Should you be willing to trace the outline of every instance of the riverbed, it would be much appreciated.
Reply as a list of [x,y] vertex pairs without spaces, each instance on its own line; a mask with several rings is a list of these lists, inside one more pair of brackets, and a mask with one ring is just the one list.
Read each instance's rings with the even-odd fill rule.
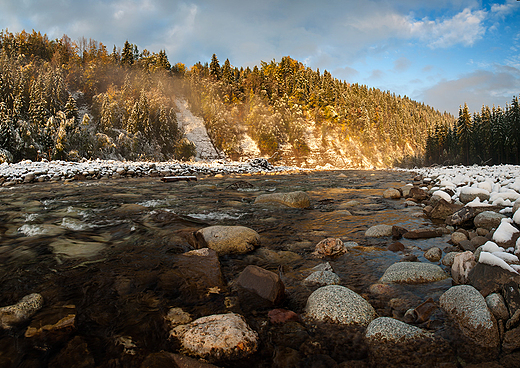
[[[295,351],[297,361],[301,363],[331,359],[337,363],[353,361],[365,364],[368,358],[361,331],[328,324],[313,324],[303,320],[277,325],[269,321],[268,310],[239,304],[233,284],[242,270],[251,263],[279,274],[285,284],[286,298],[280,306],[303,316],[307,298],[319,286],[302,283],[313,267],[328,261],[342,284],[367,299],[380,316],[402,318],[405,311],[418,305],[430,297],[436,301],[451,285],[451,279],[432,283],[394,287],[391,294],[372,292],[370,288],[391,264],[410,257],[426,262],[424,252],[433,246],[446,247],[449,236],[420,240],[402,240],[405,251],[395,252],[387,250],[392,238],[368,239],[364,234],[368,228],[376,224],[398,225],[410,230],[435,227],[423,214],[421,207],[405,206],[404,200],[384,199],[384,189],[401,187],[413,180],[413,172],[345,170],[263,175],[197,175],[197,181],[163,182],[157,177],[41,182],[0,188],[0,306],[11,305],[30,293],[41,293],[45,306],[30,320],[7,331],[0,331],[0,367],[40,367],[55,366],[65,354],[78,354],[78,362],[84,354],[99,367],[139,367],[146,356],[161,350],[182,353],[177,343],[170,338],[165,316],[170,308],[179,307],[196,318],[212,314],[232,311],[242,314],[261,339],[258,352],[242,360],[226,362],[221,366],[238,367],[270,367]],[[183,286],[183,275],[170,272],[178,257],[196,246],[193,237],[195,231],[210,225],[242,225],[253,229],[260,234],[260,247],[248,254],[221,256],[219,260],[226,286],[204,295]],[[258,195],[302,190],[310,196],[311,208],[303,209],[253,204]],[[319,259],[312,255],[317,242],[330,237],[358,244],[339,257]],[[74,324],[55,333],[26,337],[29,325],[45,325],[45,320],[57,320],[60,315],[74,315]],[[444,335],[444,315],[436,311],[422,327]],[[69,349],[71,341],[76,338],[81,349]]]

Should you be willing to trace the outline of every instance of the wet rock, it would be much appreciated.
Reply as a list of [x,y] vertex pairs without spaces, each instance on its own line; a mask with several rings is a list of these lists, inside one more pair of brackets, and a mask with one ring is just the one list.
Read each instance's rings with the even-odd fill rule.
[[457,340],[459,351],[462,357],[477,361],[482,361],[495,359],[498,353],[500,341],[498,327],[495,319],[490,312],[484,298],[478,290],[469,285],[459,285],[451,288],[444,293],[439,300],[440,306],[447,314],[454,323],[462,338],[461,340]]
[[217,368],[217,366],[195,359],[185,356],[168,352],[163,351],[149,354],[142,363],[140,368]]
[[387,199],[400,199],[401,197],[401,192],[398,190],[394,188],[388,188],[390,189],[386,189],[383,193],[383,197]]
[[213,249],[204,248],[198,250],[192,251],[176,256],[171,269],[164,272],[159,276],[158,286],[167,292],[177,293],[181,294],[184,300],[203,300],[213,293],[218,293],[226,287],[222,276],[219,259],[217,254]]
[[284,309],[278,308],[280,309],[274,309],[268,312],[268,317],[270,322],[274,324],[282,324],[290,321],[297,322],[301,322],[301,317],[300,319],[299,315],[292,311]]
[[473,252],[467,251],[455,255],[451,269],[451,273],[454,283],[459,284],[464,284],[468,283],[468,278],[469,272],[476,266],[476,261],[474,257]]
[[301,368],[300,361],[300,355],[298,351],[294,349],[287,347],[276,347],[274,356],[273,361],[273,368]]
[[249,228],[242,226],[222,226],[218,225],[204,228],[196,232],[195,235],[200,247],[207,247],[216,251],[219,255],[232,254],[240,254],[247,253],[255,249],[260,243],[260,237],[257,232]]
[[60,239],[53,242],[49,245],[53,250],[53,253],[60,257],[67,258],[91,258],[96,256],[107,247],[105,244],[98,242],[89,242],[72,239]]
[[26,174],[23,179],[23,182],[26,183],[30,183],[34,181],[36,177],[35,173],[31,173],[33,172]]
[[200,318],[192,322],[186,327],[186,332],[179,338],[184,349],[191,355],[206,359],[211,362],[222,360],[234,360],[243,358],[255,352],[258,346],[258,334],[249,327],[242,316],[234,313],[222,314],[212,315]]
[[379,317],[371,322],[367,328],[365,336],[369,346],[369,361],[371,366],[401,366],[405,364],[408,366],[421,366],[426,361],[432,366],[441,361],[445,361],[451,350],[446,342],[437,338],[431,333],[419,328],[389,317]]
[[405,249],[404,245],[400,242],[394,242],[388,246],[388,250],[395,252],[399,251],[403,251]]
[[456,256],[461,252],[449,252],[443,257],[442,262],[442,263],[444,266],[451,267],[453,264],[455,256]]
[[[445,220],[458,211],[462,208],[462,206],[448,202],[444,199],[440,199],[428,213],[427,213],[430,218],[435,219]],[[425,210],[426,211],[426,207]]]
[[49,368],[68,368],[72,367],[85,368],[95,367],[95,362],[86,342],[82,337],[76,336],[68,343],[66,347],[59,352],[57,356],[53,358],[49,364]]
[[336,361],[329,356],[324,354],[315,354],[317,355],[312,355],[303,360],[301,364],[301,368],[319,368],[323,367],[332,368],[337,368],[338,366]]
[[185,325],[191,322],[193,320],[192,319],[189,313],[185,312],[182,308],[172,308],[167,312],[169,313],[165,316],[165,320],[167,321],[171,328],[172,328],[179,325]]
[[0,327],[3,329],[10,329],[15,325],[26,321],[34,315],[38,310],[42,308],[43,304],[43,298],[39,293],[35,293],[24,296],[17,304],[0,308]]
[[418,187],[412,187],[409,192],[409,195],[407,195],[417,201],[423,201],[429,198],[429,197],[428,193],[424,190]]
[[392,236],[392,226],[390,225],[381,224],[379,225],[375,225],[369,228],[365,233],[365,237],[383,237]]
[[258,196],[255,200],[254,204],[279,204],[294,208],[298,208],[302,209],[310,207],[310,198],[307,193],[300,191],[295,191],[297,192],[281,193],[265,194]]
[[438,266],[430,263],[412,262],[399,262],[390,266],[383,275],[380,280],[381,283],[402,283],[413,284],[431,282],[439,281],[447,278],[446,273]]
[[310,274],[304,281],[305,284],[332,285],[339,284],[341,280],[339,276],[333,272],[325,270],[326,271],[316,271]]
[[148,211],[148,208],[144,206],[136,204],[126,203],[128,204],[122,204],[119,208],[114,211],[117,215],[122,216],[130,216]]
[[402,227],[393,225],[395,226],[392,226],[392,239],[397,240],[397,239],[401,239],[404,234],[408,232],[408,230]]
[[328,238],[321,241],[316,245],[315,250],[312,254],[320,258],[328,256],[335,256],[340,255],[344,253],[348,250],[344,245],[341,239],[333,238]]
[[414,188],[413,184],[407,184],[405,185],[400,187],[399,190],[401,191],[402,195],[402,196],[406,198],[411,196],[410,193],[410,191]]
[[463,241],[464,241],[468,240],[467,236],[464,233],[456,231],[457,232],[452,233],[451,236],[451,240],[453,244],[458,245]]
[[35,315],[30,325],[25,332],[25,337],[42,341],[47,345],[53,344],[61,341],[67,338],[75,330],[76,310],[75,305],[67,305],[62,307],[55,306],[48,308],[46,308],[41,312]]
[[432,247],[425,252],[424,257],[431,262],[439,262],[442,256],[442,251],[440,248],[436,247]]
[[488,295],[485,299],[486,303],[490,310],[497,320],[507,320],[510,316],[502,295],[498,293],[493,293]]
[[375,310],[368,302],[359,295],[351,290],[345,287],[337,285],[330,285],[319,288],[309,296],[305,310],[307,318],[319,321],[337,323],[347,325],[358,325],[367,326],[375,317]]
[[504,286],[505,285],[512,281],[520,285],[520,276],[512,273],[500,267],[481,263],[477,263],[468,274],[468,282],[478,290],[479,290],[484,297],[494,292],[501,292]]
[[414,323],[422,323],[426,322],[437,308],[437,305],[432,298],[428,298],[428,299],[419,305],[414,309],[413,309],[415,317]]
[[417,230],[413,230],[409,231],[403,235],[404,238],[411,239],[424,239],[428,238],[439,237],[443,235],[444,234],[440,231],[436,229],[415,229]]
[[[254,304],[259,306],[257,307],[272,306],[281,302],[285,296],[285,287],[278,274],[275,273],[254,265],[249,265],[241,272],[236,283],[239,287],[248,291],[263,299],[261,301],[251,300],[249,297],[249,293],[239,293],[239,298],[242,299],[248,298],[248,304]],[[245,304],[242,301],[241,304]]]
[[506,216],[496,212],[492,211],[484,211],[477,215],[474,219],[474,223],[475,227],[484,229],[489,230],[496,228],[500,225],[502,219],[506,217]]

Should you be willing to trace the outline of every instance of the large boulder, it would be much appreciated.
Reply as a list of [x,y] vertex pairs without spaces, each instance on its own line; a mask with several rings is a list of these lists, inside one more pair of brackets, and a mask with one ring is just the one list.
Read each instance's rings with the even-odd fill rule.
[[308,297],[306,308],[306,317],[310,319],[325,322],[331,322],[346,325],[357,325],[366,326],[374,319],[376,314],[374,309],[368,302],[355,292],[345,287],[337,285],[330,285],[319,288]]
[[493,206],[483,206],[479,207],[475,206],[465,206],[450,216],[446,218],[446,224],[453,226],[461,226],[467,224],[471,225],[475,217],[479,214],[486,211],[493,211],[501,209]]
[[371,366],[396,366],[422,366],[426,360],[433,367],[438,363],[449,361],[451,355],[451,349],[446,341],[435,337],[432,333],[389,317],[379,317],[371,322],[366,330],[365,337],[369,347],[369,360]]
[[397,262],[399,263],[392,264],[384,273],[380,280],[381,283],[398,283],[415,284],[439,281],[447,278],[448,277],[441,267],[430,263],[414,262]]
[[501,267],[478,262],[468,273],[468,283],[475,287],[484,297],[495,292],[501,292],[505,285],[512,281],[520,285],[520,275],[511,272]]
[[500,340],[499,336],[499,332],[496,320],[490,311],[482,294],[476,289],[469,285],[460,285],[449,288],[439,299],[440,306],[450,318],[454,326],[460,334],[461,339],[453,339],[458,346],[459,354],[465,359],[477,361],[482,361],[495,359],[499,351]]
[[252,229],[242,226],[225,226],[217,225],[204,228],[199,230],[195,233],[195,237],[201,247],[207,247],[216,251],[218,255],[235,254],[242,254],[247,253],[255,249],[260,243],[260,237],[258,233]]
[[479,228],[483,228],[487,230],[491,230],[497,228],[500,224],[502,219],[506,217],[505,215],[492,211],[484,211],[476,216],[474,219],[474,223],[475,227]]
[[255,200],[254,204],[279,204],[290,207],[294,208],[298,208],[302,209],[310,207],[310,198],[307,193],[300,191],[294,191],[296,192],[280,193],[265,194],[258,196]]
[[[239,297],[242,299],[240,304],[248,304],[252,307],[270,307],[279,303],[282,301],[285,295],[285,287],[278,274],[254,265],[249,265],[241,272],[236,283],[242,289],[246,289],[240,291],[248,291],[239,293]],[[256,299],[254,296],[259,297],[261,299],[252,301],[251,299]],[[254,298],[251,298],[251,294],[252,292]],[[247,303],[242,302],[247,299]]]
[[243,358],[255,352],[258,346],[258,334],[249,327],[242,316],[232,313],[206,316],[196,320],[185,326],[185,332],[179,337],[183,348],[191,355],[205,359],[211,362],[222,360],[234,360]]

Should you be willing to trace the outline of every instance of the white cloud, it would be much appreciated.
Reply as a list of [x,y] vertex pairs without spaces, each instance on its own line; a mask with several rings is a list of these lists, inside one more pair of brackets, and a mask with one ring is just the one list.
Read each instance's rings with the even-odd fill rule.
[[520,7],[520,5],[517,0],[507,0],[506,3],[502,4],[493,4],[491,7],[491,12],[495,14],[500,17],[504,17],[508,15],[514,11],[516,9],[517,11]]

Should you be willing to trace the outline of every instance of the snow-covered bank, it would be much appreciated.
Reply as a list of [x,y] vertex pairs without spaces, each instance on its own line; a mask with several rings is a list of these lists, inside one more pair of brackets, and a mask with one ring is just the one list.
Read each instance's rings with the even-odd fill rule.
[[465,199],[473,197],[474,205],[490,204],[508,207],[512,206],[514,201],[520,197],[520,166],[516,165],[479,166],[475,165],[473,166],[428,167],[412,170],[435,183],[432,190],[440,190],[449,194],[453,201],[461,200],[461,202],[468,203]]
[[132,162],[96,159],[79,162],[51,161],[47,162],[35,162],[28,160],[10,164],[6,163],[0,164],[0,183],[5,186],[13,185],[19,183],[68,180],[79,179],[91,179],[131,177],[139,177],[148,176],[153,177],[175,175],[191,175],[195,174],[208,175],[242,173],[281,173],[302,170],[296,167],[280,166],[274,166],[264,159],[254,159],[247,162],[231,162],[224,160],[219,160],[204,162]]

